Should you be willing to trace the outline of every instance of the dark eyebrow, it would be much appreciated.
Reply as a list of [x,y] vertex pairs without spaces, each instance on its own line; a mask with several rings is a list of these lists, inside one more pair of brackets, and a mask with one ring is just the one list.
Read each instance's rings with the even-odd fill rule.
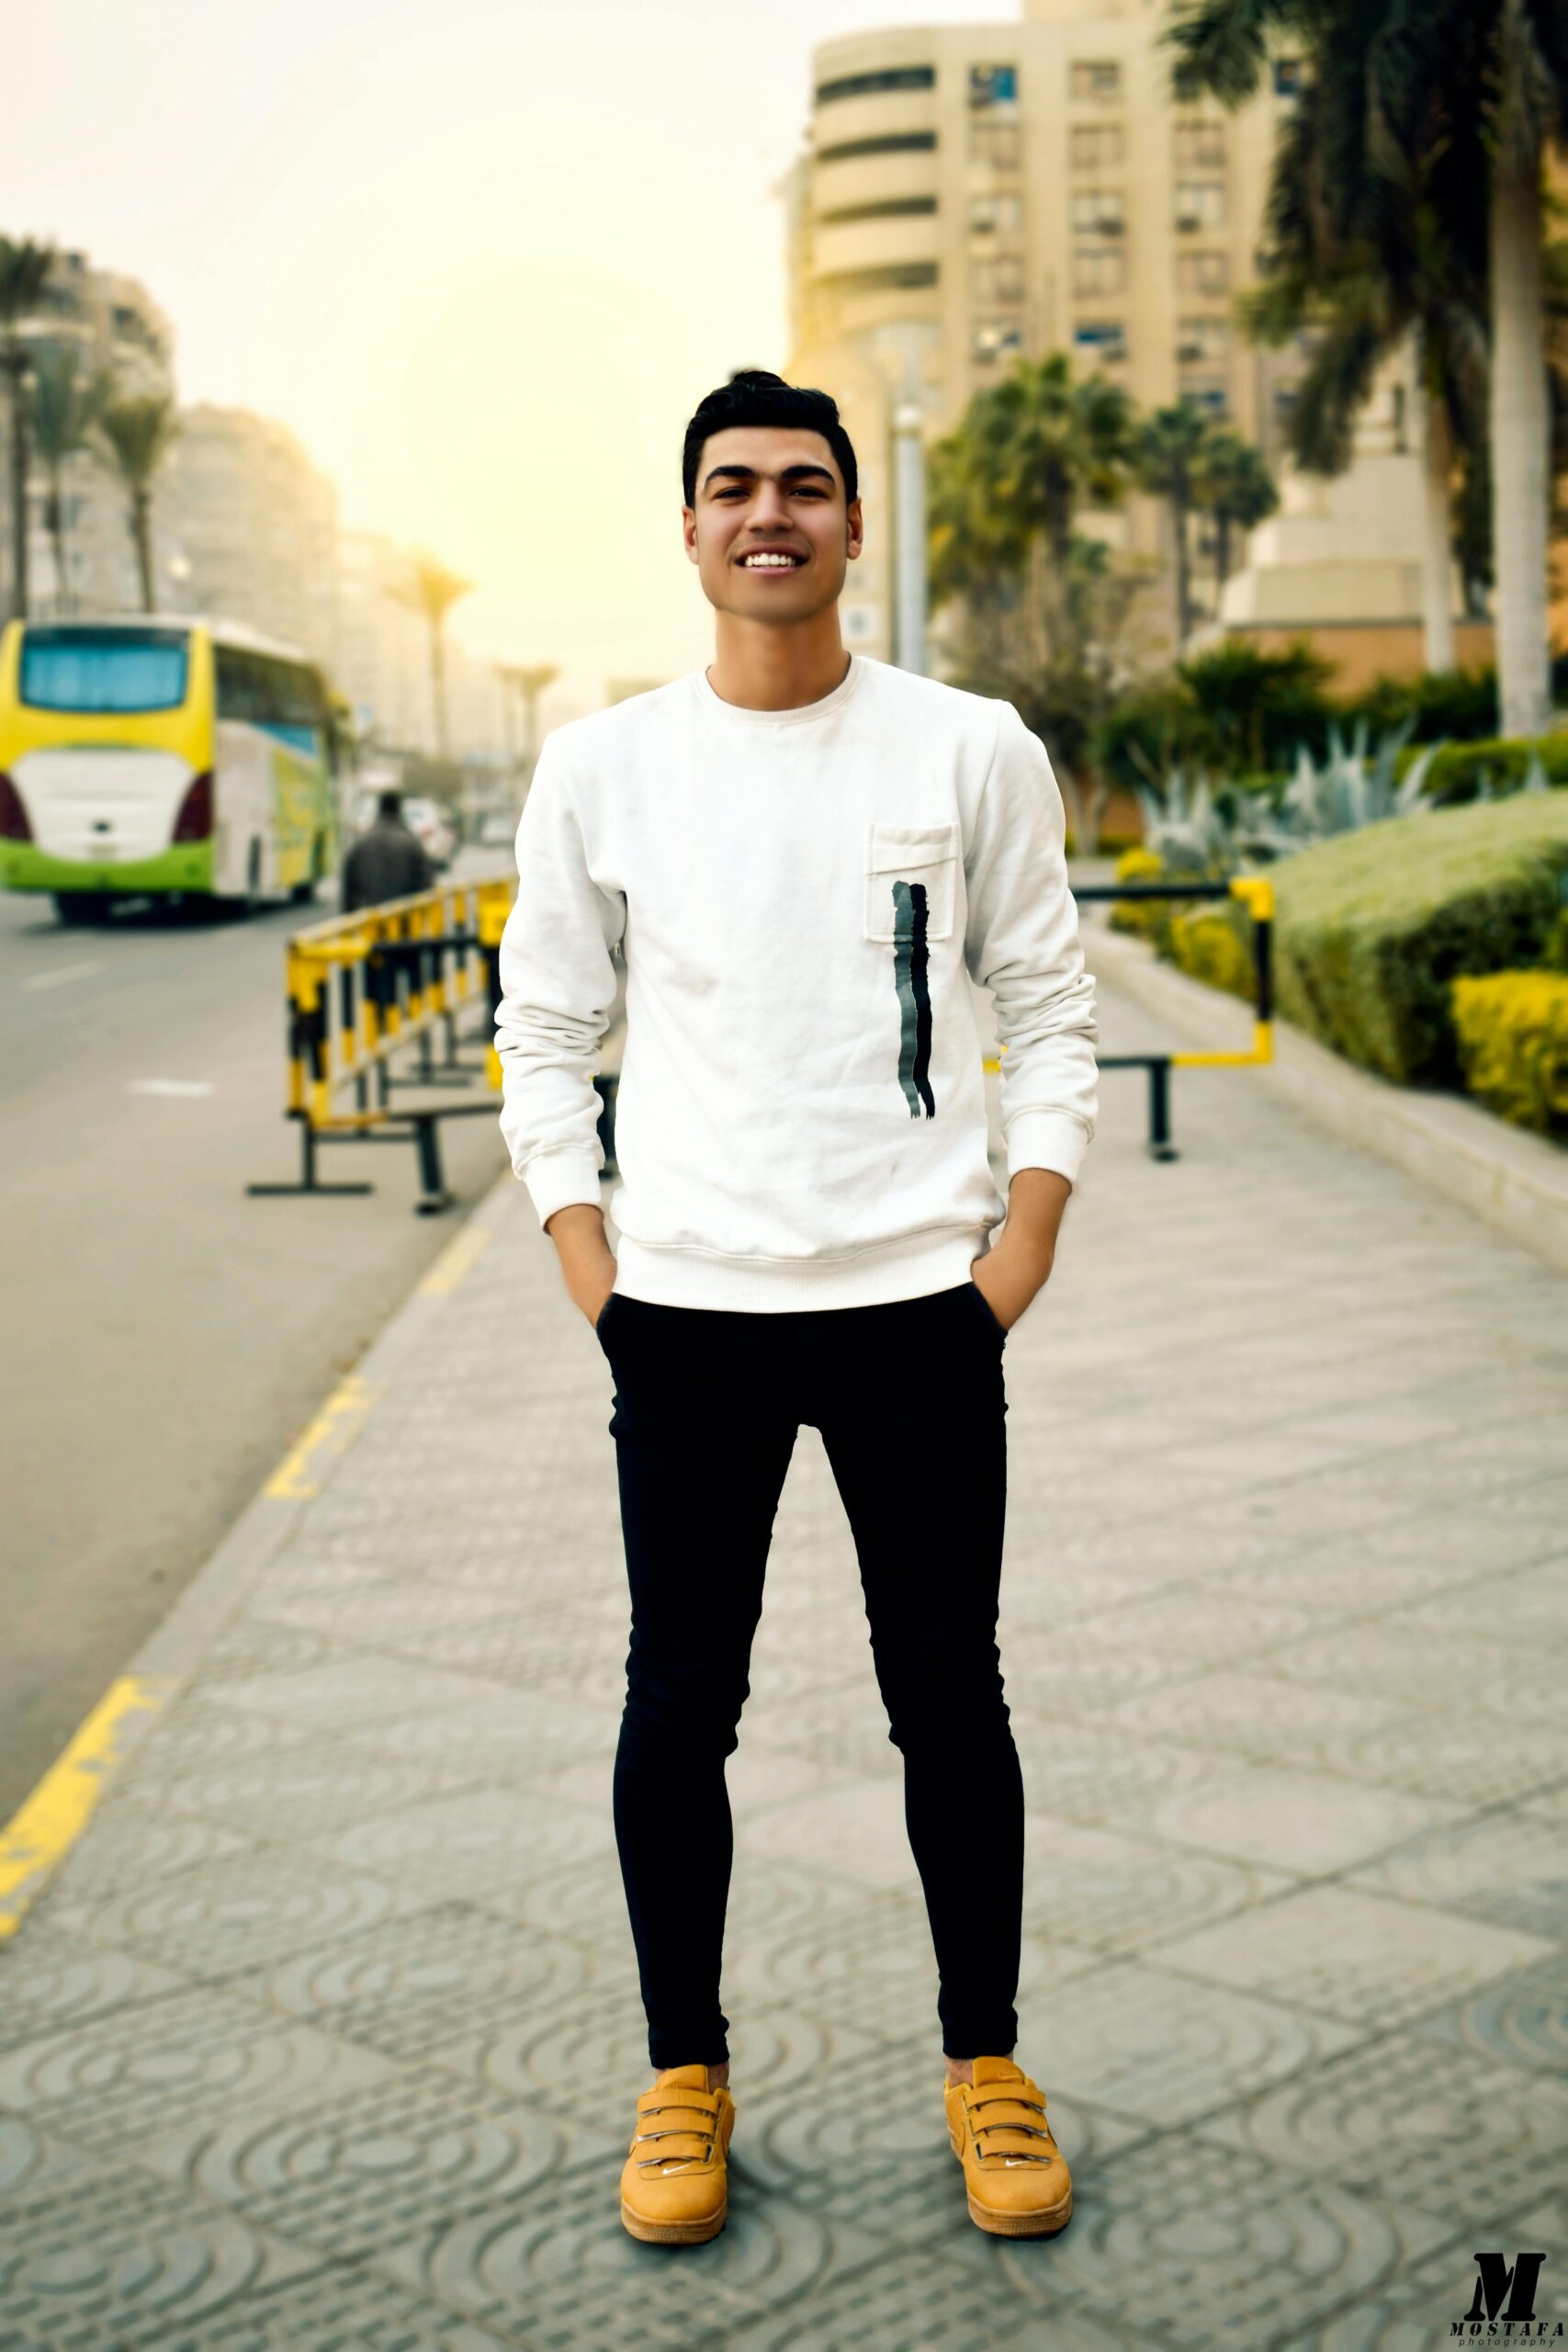
[[[779,479],[784,483],[806,478],[821,478],[833,486],[836,479],[830,469],[818,463],[807,461],[784,469]],[[758,469],[741,464],[729,464],[714,467],[705,478],[703,487],[706,489],[716,479],[731,478],[748,481],[756,479]]]

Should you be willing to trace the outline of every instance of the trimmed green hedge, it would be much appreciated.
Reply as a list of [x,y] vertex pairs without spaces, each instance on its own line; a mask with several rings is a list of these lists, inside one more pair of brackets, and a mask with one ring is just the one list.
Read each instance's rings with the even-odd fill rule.
[[1461,1079],[1448,984],[1454,977],[1537,966],[1547,951],[1568,882],[1568,797],[1525,797],[1383,821],[1295,854],[1271,869],[1277,897],[1276,956],[1279,1012],[1348,1059],[1400,1083],[1458,1084]]
[[[1555,787],[1568,786],[1568,729],[1538,740],[1494,738],[1445,744],[1433,757],[1424,783],[1424,793],[1442,800],[1475,790],[1483,775],[1495,788],[1503,784],[1515,788],[1523,783],[1533,754],[1539,754],[1549,783]],[[1399,754],[1394,766],[1401,779],[1422,751],[1420,745],[1411,744]]]

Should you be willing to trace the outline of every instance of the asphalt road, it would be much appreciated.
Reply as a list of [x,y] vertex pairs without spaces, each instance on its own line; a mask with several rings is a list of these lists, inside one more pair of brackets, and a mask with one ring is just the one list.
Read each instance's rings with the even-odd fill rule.
[[[283,941],[305,918],[295,909],[223,922],[129,910],[102,930],[61,928],[48,899],[0,895],[0,1815],[7,1821],[330,1391],[506,1162],[497,1126],[483,1117],[446,1123],[446,1171],[458,1210],[418,1218],[413,1148],[328,1153],[323,1172],[372,1179],[371,1197],[247,1199],[246,1182],[298,1173],[296,1134],[283,1117]],[[469,853],[477,870],[496,871],[505,854]]]

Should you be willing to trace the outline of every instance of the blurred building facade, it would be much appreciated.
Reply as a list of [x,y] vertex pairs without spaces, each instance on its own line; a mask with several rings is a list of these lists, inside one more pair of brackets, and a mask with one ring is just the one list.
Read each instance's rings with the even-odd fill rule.
[[[59,250],[36,313],[17,322],[17,340],[33,355],[52,348],[72,350],[84,378],[107,377],[124,395],[173,395],[175,336],[167,318],[137,279],[95,266],[81,249]],[[65,460],[62,482],[66,576],[60,578],[53,537],[49,528],[47,473],[35,449],[28,484],[28,571],[31,610],[39,617],[138,609],[140,594],[125,494],[101,460],[89,450],[79,450]],[[9,468],[0,468],[0,546],[9,549],[11,535]]]
[[232,618],[301,648],[335,673],[338,649],[338,512],[334,486],[312,464],[295,435],[278,421],[243,410],[202,403],[181,412],[180,433],[158,485],[154,507],[155,542],[170,607]]
[[[955,426],[973,393],[1004,377],[1016,361],[1066,349],[1085,372],[1099,370],[1146,408],[1188,397],[1258,444],[1278,473],[1283,470],[1282,430],[1306,348],[1265,351],[1246,343],[1232,317],[1235,294],[1254,279],[1276,128],[1300,85],[1296,61],[1277,56],[1264,94],[1233,115],[1208,98],[1179,106],[1170,96],[1165,0],[1025,0],[1021,22],[886,29],[836,40],[815,50],[809,144],[784,181],[794,380],[822,385],[839,398],[866,479],[871,539],[845,597],[846,636],[885,660],[893,646],[893,537],[888,462],[892,412],[902,401],[919,403],[928,442]],[[1170,523],[1162,503],[1134,497],[1124,514],[1092,526],[1132,552],[1168,558]],[[1199,547],[1194,586],[1211,595]],[[1316,593],[1297,569],[1293,593]]]

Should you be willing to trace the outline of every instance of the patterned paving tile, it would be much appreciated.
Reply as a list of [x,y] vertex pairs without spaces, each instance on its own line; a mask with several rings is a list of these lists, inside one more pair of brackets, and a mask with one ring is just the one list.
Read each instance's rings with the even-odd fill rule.
[[1328,1775],[1297,1772],[1258,1765],[1247,1774],[1170,1796],[1152,1811],[1149,1834],[1305,1875],[1317,1875],[1337,1870],[1388,1847],[1415,1829],[1456,1816],[1458,1806],[1441,1806],[1403,1792],[1363,1786]]
[[1134,1951],[1166,1939],[1194,1922],[1240,1912],[1292,1883],[1286,1874],[1111,1831],[1030,1815],[1026,1823],[1025,1926],[1035,1932],[1056,1934],[1107,1953]]
[[17,1939],[0,1964],[0,2051],[34,2041],[56,2030],[68,2030],[161,1993],[180,1988],[186,1981],[171,1970],[157,1968],[120,1952],[107,1951],[59,1931],[49,1919],[33,1918],[25,1939]]
[[[1408,2260],[1448,2233],[1448,2224],[1380,2197],[1347,2192],[1331,2179],[1285,2173],[1249,2154],[1185,2136],[1179,2142],[1153,2140],[1109,2160],[1098,2191],[1053,2245],[1052,2283],[1133,2330],[1150,2325],[1188,2352],[1234,2346],[1236,2352],[1256,2352],[1349,2298],[1371,2295]],[[1019,2257],[1003,2254],[1010,2274]]]
[[51,1913],[53,1924],[62,1931],[175,1968],[188,1978],[214,1978],[286,1953],[356,1933],[378,1920],[398,1917],[435,1898],[428,1892],[399,1888],[293,1849],[255,1848],[239,1856],[98,1902],[64,1901]]
[[1474,2227],[1516,2211],[1536,2195],[1541,2181],[1568,2170],[1568,2086],[1558,2080],[1524,2076],[1495,2059],[1413,2029],[1364,2044],[1203,2124],[1203,2136],[1251,2151],[1269,2163],[1330,2179],[1342,2188],[1380,2194],[1452,2225],[1458,2216]]
[[1137,2122],[1166,2126],[1185,2123],[1324,2061],[1359,2039],[1353,2029],[1331,2019],[1303,2015],[1277,2003],[1166,1973],[1162,1951],[1159,1966],[1121,1961],[1068,1981],[1056,1996],[1029,2065],[1044,2088]]
[[1442,2008],[1425,2021],[1423,2030],[1530,2071],[1544,2070],[1568,2073],[1568,1956],[1559,1952],[1533,1966],[1526,1967]]
[[1489,1815],[1463,1823],[1432,1829],[1349,1876],[1347,1884],[1544,1936],[1568,1937],[1568,1862],[1561,1827],[1513,1812]]
[[236,2107],[283,2108],[321,2091],[376,2086],[392,2071],[369,2051],[353,2050],[309,2025],[278,2018],[221,1988],[195,1986],[160,1995],[81,2026],[15,2046],[0,2057],[0,2107],[28,2119],[40,2128],[85,2149],[121,2152],[165,2125],[173,2110],[192,2124],[230,2114]]
[[1369,2029],[1404,2023],[1455,1995],[1528,1965],[1550,1951],[1541,1938],[1336,1886],[1323,1885],[1296,1892],[1239,1919],[1165,1943],[1160,1950],[1160,1964]]
[[483,1786],[409,1804],[315,1842],[316,1851],[352,1871],[367,1871],[400,1884],[412,1884],[428,1894],[492,1894],[498,1886],[548,1876],[586,1855],[611,1849],[615,1834],[606,1811],[538,1800],[524,1790]]

